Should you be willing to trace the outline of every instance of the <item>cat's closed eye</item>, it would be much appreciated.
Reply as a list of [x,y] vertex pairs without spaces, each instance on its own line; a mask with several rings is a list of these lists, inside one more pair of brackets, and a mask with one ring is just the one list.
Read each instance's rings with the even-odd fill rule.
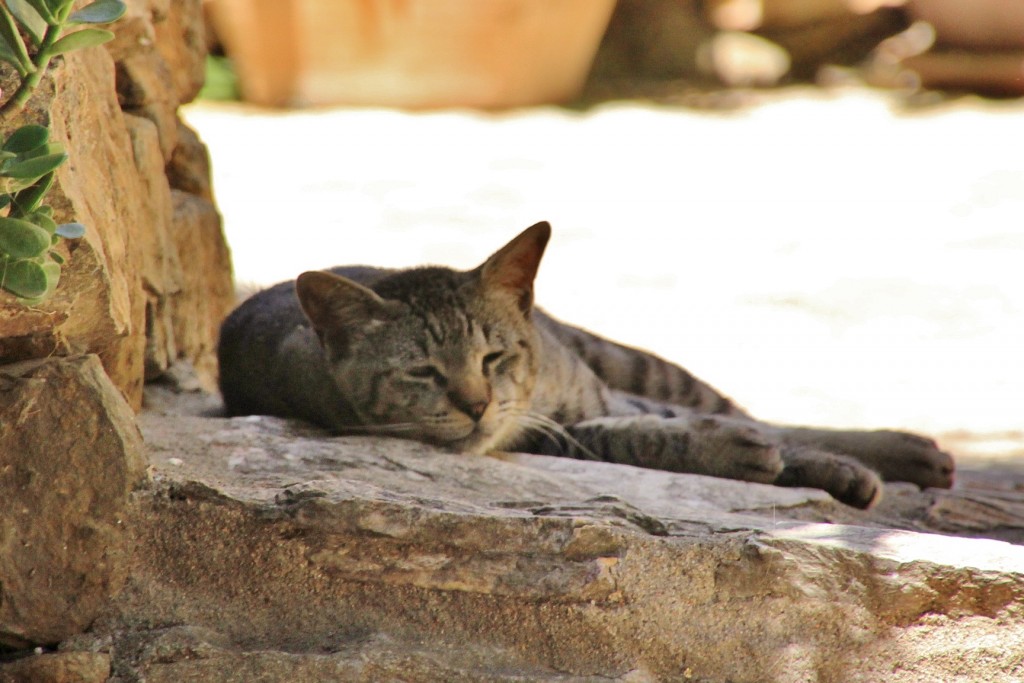
[[482,362],[484,375],[498,374],[506,372],[511,366],[519,358],[519,354],[510,354],[504,351],[498,351],[485,355]]
[[492,370],[497,362],[504,356],[504,351],[495,351],[484,356],[482,360],[482,367],[485,374]]
[[447,384],[447,379],[440,369],[433,365],[427,365],[417,366],[407,369],[406,374],[413,378],[421,380],[430,380],[442,387]]

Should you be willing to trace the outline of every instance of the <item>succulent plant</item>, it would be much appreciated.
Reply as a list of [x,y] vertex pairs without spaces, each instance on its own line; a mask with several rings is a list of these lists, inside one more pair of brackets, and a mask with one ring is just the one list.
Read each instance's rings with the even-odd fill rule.
[[[23,303],[30,305],[49,297],[58,283],[64,258],[52,248],[63,238],[72,239],[81,237],[86,229],[79,223],[57,224],[52,216],[52,208],[42,202],[54,179],[54,172],[68,157],[61,144],[49,142],[49,129],[29,123],[10,133],[0,128],[0,288],[18,296]],[[122,0],[98,0],[73,12],[74,0],[4,0],[0,5],[0,60],[13,66],[21,81],[15,91],[0,107],[0,115],[23,107],[45,73],[53,58],[69,51],[99,45],[114,38],[110,31],[91,26],[65,34],[68,27],[84,24],[106,24],[119,19],[127,9]]]
[[5,4],[0,4],[0,60],[12,64],[22,80],[13,96],[0,107],[0,113],[18,109],[24,105],[44,74],[52,58],[72,50],[98,45],[113,39],[113,33],[103,29],[90,27],[65,34],[67,27],[82,24],[105,24],[116,20],[124,14],[127,6],[120,0],[99,0],[73,12],[74,0],[5,0]]
[[54,172],[68,158],[62,146],[49,141],[49,129],[38,125],[24,125],[5,139],[0,138],[0,215],[0,238],[0,287],[20,297],[25,304],[35,303],[48,297],[57,285],[63,258],[53,248],[61,238],[80,238],[84,233],[84,226],[78,223],[57,224],[52,217],[52,208],[41,203],[54,178]]

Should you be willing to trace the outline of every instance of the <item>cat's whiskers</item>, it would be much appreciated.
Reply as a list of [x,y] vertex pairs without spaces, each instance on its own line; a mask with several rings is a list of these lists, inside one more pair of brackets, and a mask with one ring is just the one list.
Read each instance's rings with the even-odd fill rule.
[[[475,429],[470,429],[469,434],[453,434],[457,427],[463,427],[448,414],[423,415],[415,421],[376,424],[354,425],[346,428],[346,433],[387,436],[395,436],[420,439],[429,433],[433,438],[425,439],[429,441],[454,442],[471,436]],[[586,459],[601,460],[596,455],[577,440],[558,422],[545,415],[529,410],[528,404],[519,400],[507,400],[495,404],[496,413],[493,418],[499,425],[508,420],[513,420],[517,426],[528,432],[542,434],[563,447],[572,446],[578,455],[583,455]]]
[[515,406],[507,411],[528,431],[538,432],[550,438],[557,443],[561,444],[566,443],[572,446],[587,459],[594,460],[602,460],[598,456],[572,436],[561,424],[545,415]]
[[422,429],[430,432],[432,437],[444,443],[458,442],[473,436],[479,428],[476,423],[446,413],[424,416],[417,422]]

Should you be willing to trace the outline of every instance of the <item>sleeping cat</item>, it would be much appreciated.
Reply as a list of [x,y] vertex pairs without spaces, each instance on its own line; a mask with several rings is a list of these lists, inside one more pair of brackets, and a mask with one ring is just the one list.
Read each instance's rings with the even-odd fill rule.
[[463,453],[512,450],[563,455],[787,486],[819,487],[846,504],[866,509],[880,499],[881,479],[913,482],[919,486],[950,487],[954,462],[929,439],[896,431],[846,431],[775,426],[756,421],[726,398],[682,368],[643,351],[628,348],[557,321],[533,306],[533,281],[551,232],[548,223],[538,223],[519,235],[473,271],[461,272],[436,266],[394,271],[364,267],[341,267],[326,271],[312,271],[251,296],[224,321],[219,342],[220,385],[228,415],[262,414],[302,418],[338,433],[386,435],[419,440]]

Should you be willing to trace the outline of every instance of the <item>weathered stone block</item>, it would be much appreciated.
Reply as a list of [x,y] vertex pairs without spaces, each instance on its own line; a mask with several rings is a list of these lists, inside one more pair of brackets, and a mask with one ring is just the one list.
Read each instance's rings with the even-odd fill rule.
[[20,647],[36,643],[51,644],[85,629],[125,578],[125,532],[122,523],[130,492],[146,478],[146,465],[142,441],[131,409],[110,381],[95,354],[67,358],[27,361],[0,367],[0,645]]
[[[30,309],[0,291],[0,362],[86,352],[99,354],[108,374],[136,410],[141,406],[143,381],[160,375],[180,357],[192,361],[211,378],[216,328],[205,318],[196,325],[180,318],[201,309],[218,316],[233,303],[228,253],[211,200],[208,163],[203,159],[202,144],[176,119],[177,106],[195,95],[201,83],[205,52],[200,1],[133,0],[107,49],[72,51],[56,63],[24,111],[5,119],[4,129],[31,122],[51,125],[53,139],[66,145],[70,161],[62,167],[47,198],[58,221],[79,221],[88,227],[85,238],[58,246],[68,261],[54,297]],[[182,188],[199,192],[204,209],[191,208],[175,218],[167,175],[174,175]],[[180,249],[219,256],[182,264],[178,257]],[[183,243],[171,236],[174,230],[194,240],[214,240],[217,244]],[[182,297],[190,303],[178,310],[171,298]],[[201,222],[193,227],[182,224],[190,218]],[[179,131],[188,135],[179,145]],[[188,339],[175,339],[180,330]],[[9,82],[0,84],[9,93]]]
[[34,655],[5,664],[0,665],[0,683],[105,683],[110,676],[110,656],[105,653],[79,652],[59,652]]
[[180,287],[172,299],[172,324],[178,359],[188,360],[195,368],[201,384],[209,391],[216,391],[217,369],[215,347],[221,321],[234,305],[234,294],[230,254],[223,235],[220,215],[213,203],[198,196],[177,190],[171,190],[173,214],[170,238],[179,256],[180,270]]
[[194,99],[203,85],[206,50],[201,0],[189,0],[172,4],[157,0],[137,0],[128,3],[128,12],[118,23],[114,41],[106,47],[117,63],[117,90],[120,103],[125,110],[151,119],[157,126],[165,161],[169,161],[177,144],[177,107]]
[[191,102],[199,92],[205,82],[205,63],[207,48],[203,10],[203,0],[176,0],[172,3],[165,0],[153,1],[154,7],[164,4],[166,9],[160,13],[154,12],[154,24],[158,48],[171,73],[175,99],[182,104]]
[[205,60],[207,49],[202,0],[128,0],[126,13],[116,24],[115,40],[105,46],[119,63],[130,55],[144,53],[149,62],[159,62],[155,70],[168,75],[167,79],[161,82],[153,80],[141,73],[135,74],[144,77],[148,85],[144,89],[152,98],[183,103],[191,102],[202,87],[205,75]]
[[141,404],[144,333],[144,310],[139,299],[138,246],[130,230],[148,219],[139,202],[125,199],[145,196],[133,159],[130,138],[114,94],[112,60],[102,49],[70,52],[32,97],[26,109],[12,118],[11,127],[31,122],[51,125],[51,138],[64,144],[71,160],[58,169],[56,181],[47,196],[58,222],[76,220],[88,226],[85,238],[61,243],[68,260],[53,298],[30,309],[16,302],[12,296],[0,292],[0,357],[7,362],[37,355],[45,349],[100,354],[108,373],[134,407]]
[[175,149],[171,160],[166,169],[168,180],[172,188],[192,194],[212,202],[213,195],[209,154],[206,146],[191,128],[179,121],[178,128],[178,145]]
[[260,674],[299,682],[329,679],[625,681],[685,680],[862,683],[952,680],[965,669],[978,680],[1011,682],[1024,654],[1024,626],[1019,605],[1024,596],[1024,549],[1004,542],[893,530],[879,523],[927,526],[925,511],[940,496],[977,499],[979,493],[917,491],[914,487],[891,488],[888,502],[869,512],[845,509],[820,491],[782,488],[594,462],[515,454],[481,458],[448,453],[409,441],[332,436],[292,422],[258,417],[223,419],[177,416],[166,392],[150,391],[165,398],[161,410],[140,416],[159,483],[136,498],[130,533],[135,535],[132,578],[91,630],[96,642],[108,642],[117,668],[152,681],[203,680],[244,681]]

